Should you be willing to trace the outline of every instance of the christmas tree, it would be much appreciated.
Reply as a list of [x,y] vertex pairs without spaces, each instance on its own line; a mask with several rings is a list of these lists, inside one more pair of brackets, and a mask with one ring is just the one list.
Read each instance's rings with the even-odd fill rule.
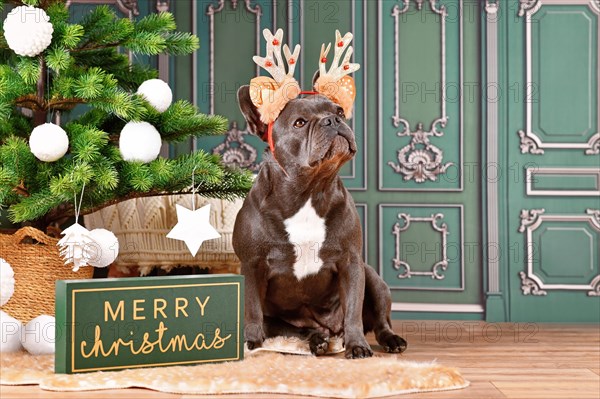
[[[226,130],[226,120],[219,116],[201,114],[196,107],[185,101],[169,102],[170,89],[156,79],[157,71],[145,65],[131,64],[126,52],[145,55],[169,54],[176,55],[192,53],[199,46],[197,37],[178,31],[171,13],[151,14],[136,21],[118,17],[108,6],[97,6],[79,23],[71,23],[64,0],[25,0],[11,2],[18,6],[8,16],[0,33],[0,204],[8,209],[9,219],[16,223],[28,222],[40,228],[63,221],[74,214],[74,196],[83,194],[82,215],[130,198],[176,193],[190,193],[193,175],[197,192],[209,197],[230,198],[244,195],[251,186],[249,173],[223,166],[218,156],[199,151],[174,159],[156,158],[159,149],[155,149],[157,137],[167,142],[181,141],[193,136],[219,134]],[[59,114],[61,122],[56,126]]]

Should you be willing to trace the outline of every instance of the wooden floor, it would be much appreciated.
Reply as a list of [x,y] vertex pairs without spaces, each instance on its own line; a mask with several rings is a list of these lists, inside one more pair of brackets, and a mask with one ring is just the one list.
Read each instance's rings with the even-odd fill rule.
[[[504,398],[578,399],[591,398],[600,399],[600,327],[596,325],[554,325],[530,323],[508,323],[492,324],[470,321],[408,321],[394,323],[395,331],[406,338],[409,343],[408,349],[402,357],[407,360],[422,361],[436,360],[445,365],[458,367],[466,378],[471,381],[471,386],[463,390],[434,393],[403,395],[405,399],[422,398],[459,398],[463,399]],[[75,393],[58,393],[43,391],[34,386],[22,387],[0,386],[1,399],[16,398],[177,398],[181,399],[204,398],[208,396],[173,395],[138,389]],[[287,397],[272,395],[244,395],[250,398]],[[239,397],[234,395],[223,395],[225,399]]]

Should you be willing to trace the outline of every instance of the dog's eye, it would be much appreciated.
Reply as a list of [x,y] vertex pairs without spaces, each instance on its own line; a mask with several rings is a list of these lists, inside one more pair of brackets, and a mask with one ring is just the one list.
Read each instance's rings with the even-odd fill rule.
[[306,125],[307,121],[301,118],[300,118],[295,121],[293,126],[296,128],[300,128]]
[[341,118],[345,118],[345,114],[343,109],[341,108],[340,107],[337,111],[337,115],[343,117]]

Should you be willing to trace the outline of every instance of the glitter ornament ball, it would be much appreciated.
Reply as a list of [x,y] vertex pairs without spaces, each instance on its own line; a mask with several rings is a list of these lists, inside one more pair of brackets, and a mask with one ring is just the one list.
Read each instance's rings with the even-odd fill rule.
[[65,131],[58,125],[51,123],[45,123],[34,128],[29,139],[29,145],[31,150],[35,157],[41,161],[48,162],[53,162],[63,157],[67,152],[69,145],[69,140]]
[[3,306],[7,303],[14,293],[14,288],[15,284],[14,273],[13,269],[7,261],[1,258],[0,259],[0,306]]
[[163,112],[168,109],[172,102],[173,96],[172,91],[168,84],[159,79],[151,79],[143,82],[138,88],[137,93],[143,97],[159,112]]
[[123,159],[127,161],[138,161],[146,163],[150,162],[158,157],[162,144],[161,136],[154,126],[147,122],[130,122],[125,125],[120,134],[119,147]]
[[21,329],[21,343],[28,352],[33,355],[40,355],[55,354],[55,332],[56,322],[54,316],[42,315],[33,319]]
[[99,228],[90,231],[89,236],[93,241],[88,247],[89,259],[88,263],[93,266],[101,268],[109,266],[118,256],[119,244],[117,237],[109,230]]
[[22,349],[21,340],[22,323],[9,315],[3,311],[0,311],[0,353],[16,352]]
[[39,8],[28,6],[20,6],[13,9],[7,16],[3,23],[4,35],[9,47],[17,54],[23,56],[33,57],[44,51],[50,44],[52,40],[53,28],[48,16],[45,11]]

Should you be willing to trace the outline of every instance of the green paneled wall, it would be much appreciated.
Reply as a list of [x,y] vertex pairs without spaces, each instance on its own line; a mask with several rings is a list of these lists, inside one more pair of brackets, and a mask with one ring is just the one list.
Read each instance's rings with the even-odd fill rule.
[[[307,90],[316,67],[321,43],[332,41],[335,29],[354,31],[355,61],[363,66],[355,75],[357,90],[355,117],[351,122],[359,144],[359,154],[340,173],[356,200],[365,231],[365,253],[368,263],[382,274],[392,289],[396,318],[454,318],[500,320],[594,320],[600,301],[586,292],[597,289],[598,225],[600,162],[598,156],[598,9],[588,1],[574,0],[558,5],[539,1],[415,0],[354,1],[350,0],[239,0],[172,1],[178,21],[196,31],[202,42],[195,59],[176,59],[173,63],[173,82],[176,92],[193,99],[203,111],[223,114],[242,131],[246,125],[237,109],[235,90],[257,74],[250,56],[265,52],[260,31],[265,28],[285,28],[287,42],[304,46],[296,77]],[[527,272],[528,244],[535,246],[531,273],[542,275],[543,283],[567,285],[544,296],[527,293],[520,272]],[[442,260],[442,233],[425,220],[439,214],[437,226],[445,225],[448,263],[441,279],[425,273]],[[542,224],[527,235],[527,222],[536,218],[522,211],[544,209]],[[197,147],[210,150],[225,141],[224,136],[198,141]],[[257,149],[258,163],[264,146],[259,139],[245,135],[243,139]],[[411,278],[397,278],[406,269],[395,267],[394,259],[411,265]],[[414,221],[399,234],[393,230],[396,223],[405,224],[402,214]],[[573,260],[573,252],[586,254]]]
[[[395,29],[396,19],[392,14],[394,6],[404,7],[404,2],[392,0],[376,1],[337,0],[333,1],[295,0],[238,2],[235,9],[231,1],[205,0],[184,6],[185,1],[175,4],[176,16],[186,21],[193,15],[202,47],[196,57],[195,89],[197,104],[207,112],[211,110],[210,92],[206,87],[214,77],[214,112],[224,114],[243,131],[245,125],[233,96],[235,88],[248,82],[257,73],[250,57],[256,53],[256,28],[285,28],[288,44],[302,44],[302,54],[296,76],[307,90],[317,67],[321,44],[333,41],[335,30],[354,32],[354,60],[363,66],[355,75],[357,96],[352,124],[359,144],[359,154],[339,173],[355,198],[365,229],[365,251],[369,264],[379,270],[392,288],[397,309],[427,309],[430,304],[455,304],[454,312],[468,318],[483,317],[482,288],[480,177],[479,99],[477,94],[463,100],[459,95],[461,84],[468,81],[473,91],[479,80],[479,18],[462,18],[462,9],[467,5],[478,16],[479,2],[457,0],[434,2],[434,10],[427,1],[419,11],[414,1],[410,2],[408,11],[399,16],[397,35]],[[427,275],[412,275],[410,279],[399,279],[392,265],[396,240],[391,228],[402,211],[415,218],[441,213],[449,231],[448,239],[454,249],[443,279],[433,279]],[[432,144],[443,154],[443,165],[448,164],[445,173],[435,174],[437,178],[419,182],[393,170],[389,163],[398,162],[398,152],[411,144],[420,123],[427,134],[435,127],[435,135],[428,134]],[[403,245],[431,246],[421,222],[417,222],[403,234]],[[424,270],[441,260],[441,246],[437,245],[438,252],[429,254],[426,262],[414,267]],[[210,150],[224,141],[224,136],[198,142],[199,147]],[[424,152],[435,162],[435,154],[428,146],[417,143],[408,153]],[[405,137],[398,137],[403,127],[394,122],[394,115],[406,119],[410,126]],[[260,153],[263,147],[256,138],[247,136],[243,139],[257,147]],[[394,93],[397,86],[402,92],[401,99]],[[465,165],[470,165],[468,180],[465,173]],[[265,51],[260,35],[260,53]],[[443,30],[441,9],[445,13]],[[437,231],[431,238],[441,239]],[[464,256],[468,246],[471,256]],[[211,76],[211,53],[214,64]],[[176,87],[181,86],[175,76]]]

